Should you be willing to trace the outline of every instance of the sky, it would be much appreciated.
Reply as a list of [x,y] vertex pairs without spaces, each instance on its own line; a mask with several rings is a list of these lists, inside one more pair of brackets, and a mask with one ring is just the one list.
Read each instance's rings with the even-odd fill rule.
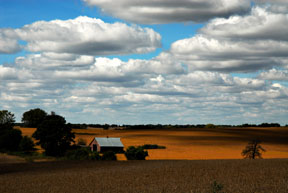
[[240,124],[246,123],[255,124],[266,122],[276,122],[284,125],[288,123],[288,0],[282,0],[121,0],[0,0],[0,110],[8,110],[15,114],[16,121],[20,122],[23,114],[30,109],[40,108],[48,112],[53,111],[65,117],[67,121],[72,123],[127,124]]

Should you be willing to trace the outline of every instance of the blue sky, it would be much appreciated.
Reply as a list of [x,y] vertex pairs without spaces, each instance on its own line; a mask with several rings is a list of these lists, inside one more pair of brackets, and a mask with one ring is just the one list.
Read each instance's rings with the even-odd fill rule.
[[244,0],[191,1],[181,0],[176,3],[172,0],[144,1],[120,0],[116,2],[111,0],[73,0],[67,1],[45,0],[0,0],[0,109],[7,109],[15,114],[18,122],[25,111],[35,108],[42,108],[48,112],[53,111],[65,117],[68,122],[79,123],[154,124],[203,124],[201,123],[230,124],[277,122],[287,125],[288,105],[288,90],[287,86],[288,76],[288,41],[287,37],[288,13],[288,5],[286,1],[258,0],[254,1]]

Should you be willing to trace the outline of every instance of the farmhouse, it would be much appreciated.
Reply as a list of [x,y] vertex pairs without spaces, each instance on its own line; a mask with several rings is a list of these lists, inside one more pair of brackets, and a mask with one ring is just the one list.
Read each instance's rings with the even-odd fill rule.
[[91,149],[91,151],[103,152],[112,151],[117,153],[121,153],[125,151],[123,149],[124,147],[124,146],[121,141],[120,138],[111,138],[107,137],[105,138],[95,137],[90,143],[89,145]]

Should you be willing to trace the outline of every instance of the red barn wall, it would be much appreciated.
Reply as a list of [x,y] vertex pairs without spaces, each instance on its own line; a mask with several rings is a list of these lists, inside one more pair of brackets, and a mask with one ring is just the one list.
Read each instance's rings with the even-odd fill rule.
[[[101,149],[100,146],[95,139],[94,139],[90,145],[91,151],[95,151],[100,152]],[[96,145],[97,146],[97,150],[93,149],[93,145]]]

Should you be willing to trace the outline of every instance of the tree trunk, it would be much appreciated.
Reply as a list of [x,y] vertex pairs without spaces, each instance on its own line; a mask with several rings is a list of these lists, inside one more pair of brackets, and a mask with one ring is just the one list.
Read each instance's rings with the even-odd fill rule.
[[255,143],[253,149],[252,159],[255,159],[256,150],[257,146],[257,143]]

